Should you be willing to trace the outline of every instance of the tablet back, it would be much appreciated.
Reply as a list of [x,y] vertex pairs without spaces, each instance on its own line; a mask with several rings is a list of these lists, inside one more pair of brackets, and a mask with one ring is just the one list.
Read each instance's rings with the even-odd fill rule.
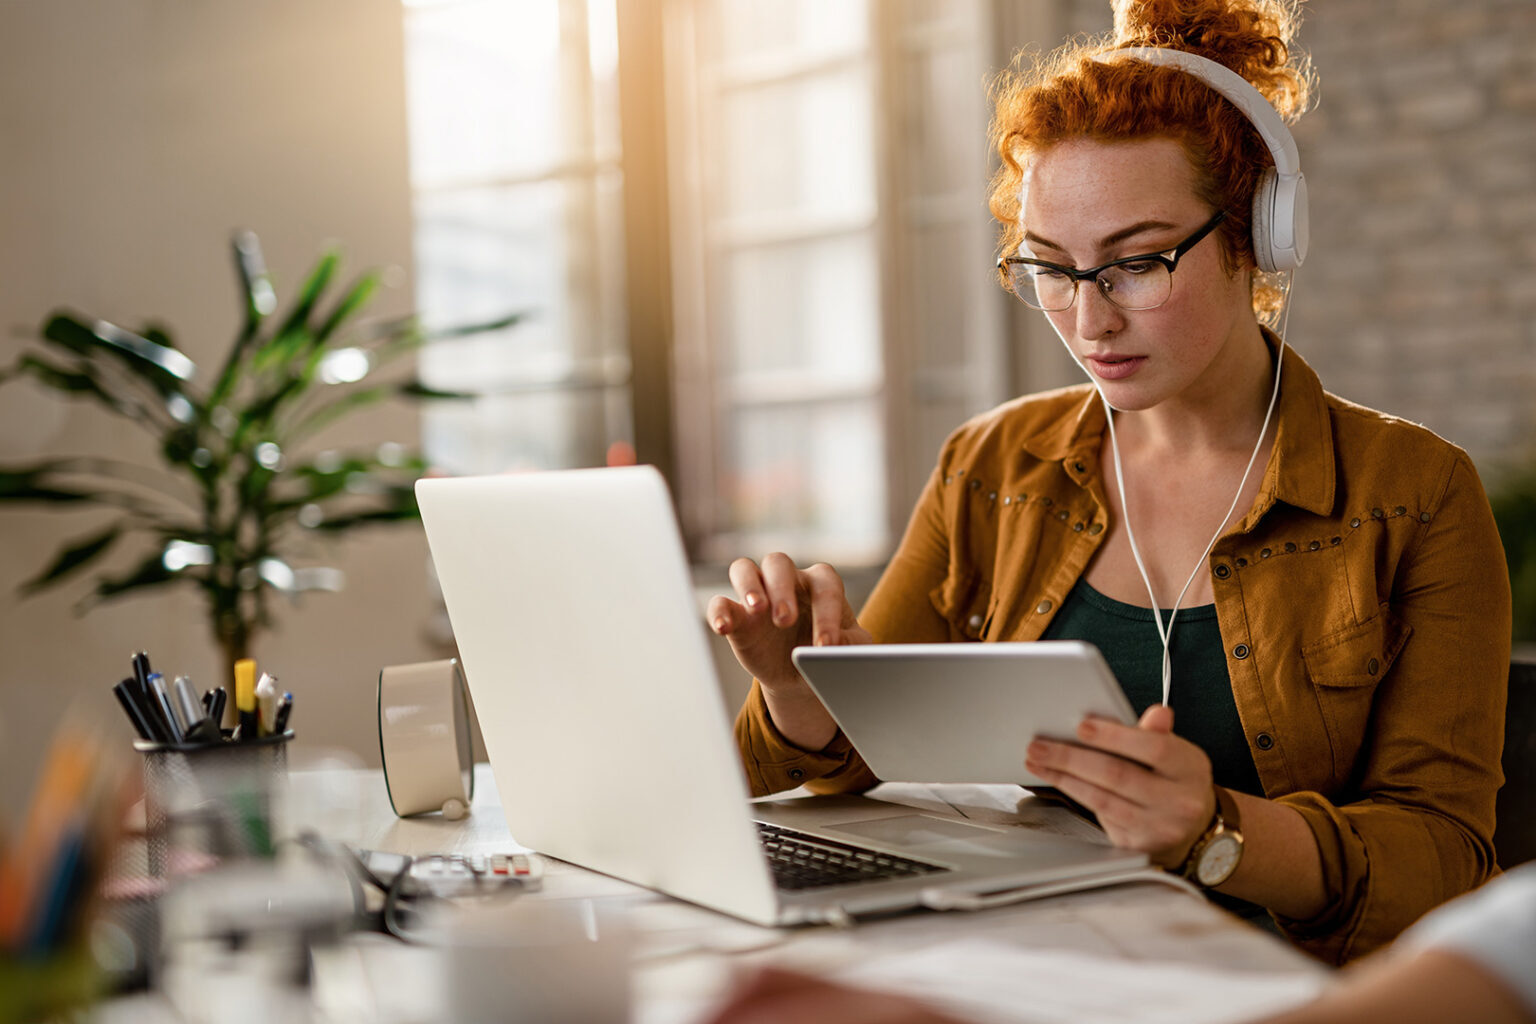
[[881,780],[932,783],[1016,783],[1027,787],[1046,784],[1024,768],[1025,747],[1035,735],[1071,740],[1081,719],[1089,714],[1130,724],[1136,722],[1132,708],[1097,647],[1078,641],[1040,641],[1023,643],[886,644],[799,648],[792,654],[796,666],[873,771]]

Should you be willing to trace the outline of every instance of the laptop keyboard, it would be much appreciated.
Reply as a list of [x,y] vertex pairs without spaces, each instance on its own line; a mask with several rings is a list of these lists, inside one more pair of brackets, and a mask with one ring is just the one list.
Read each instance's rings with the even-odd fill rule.
[[943,872],[951,869],[925,862],[878,852],[757,821],[760,838],[770,863],[778,889],[797,890]]

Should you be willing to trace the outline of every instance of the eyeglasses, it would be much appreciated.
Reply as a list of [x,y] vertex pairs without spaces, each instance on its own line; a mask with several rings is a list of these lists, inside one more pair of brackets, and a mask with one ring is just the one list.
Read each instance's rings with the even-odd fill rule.
[[1073,305],[1080,282],[1092,280],[1103,296],[1118,307],[1128,310],[1147,310],[1163,305],[1171,296],[1172,276],[1181,258],[1217,227],[1228,214],[1222,209],[1196,231],[1173,248],[1156,253],[1124,257],[1094,268],[1083,270],[1031,258],[1005,257],[998,259],[997,266],[1005,287],[1031,308],[1050,312],[1065,311]]

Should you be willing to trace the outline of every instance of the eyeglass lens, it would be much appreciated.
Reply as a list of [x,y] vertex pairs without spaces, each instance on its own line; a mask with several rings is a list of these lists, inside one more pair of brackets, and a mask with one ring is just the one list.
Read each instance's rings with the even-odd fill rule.
[[[1130,310],[1154,308],[1166,302],[1171,292],[1171,275],[1166,265],[1155,259],[1105,267],[1092,281],[1104,296],[1119,307]],[[1073,303],[1079,281],[1066,274],[1044,267],[1028,264],[1013,264],[1009,266],[1015,294],[1029,306],[1045,311],[1060,311],[1068,309]]]

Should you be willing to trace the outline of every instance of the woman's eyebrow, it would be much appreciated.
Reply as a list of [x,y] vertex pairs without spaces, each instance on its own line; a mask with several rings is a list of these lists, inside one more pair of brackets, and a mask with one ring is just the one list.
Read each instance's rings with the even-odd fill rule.
[[[1174,229],[1177,225],[1162,220],[1143,220],[1112,233],[1099,241],[1098,248],[1104,249],[1146,232]],[[1027,229],[1023,238],[1033,246],[1037,245],[1063,253],[1067,251],[1060,245],[1032,232]]]

